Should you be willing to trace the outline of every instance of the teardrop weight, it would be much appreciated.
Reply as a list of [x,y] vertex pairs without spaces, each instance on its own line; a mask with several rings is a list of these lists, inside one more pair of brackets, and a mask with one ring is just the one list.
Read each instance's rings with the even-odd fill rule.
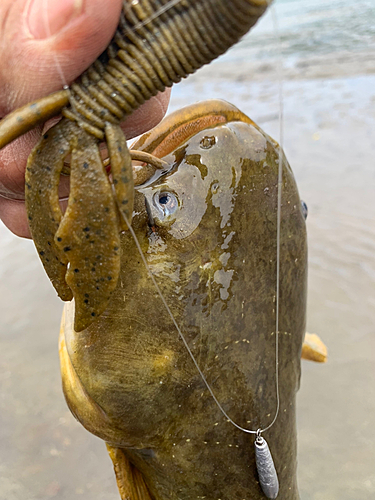
[[259,480],[259,482],[263,492],[268,499],[276,499],[279,491],[279,484],[277,474],[269,447],[264,437],[258,436],[255,441],[255,454],[256,464]]

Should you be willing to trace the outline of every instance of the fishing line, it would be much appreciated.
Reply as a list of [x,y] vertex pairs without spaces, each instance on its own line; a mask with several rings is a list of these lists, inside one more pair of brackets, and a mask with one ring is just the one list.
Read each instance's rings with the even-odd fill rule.
[[[182,1],[183,0],[170,0],[167,4],[162,7],[157,11],[144,20],[131,27],[129,30],[134,32],[140,28],[148,24],[155,19],[159,17]],[[63,89],[69,89],[69,86],[65,77],[64,72],[58,58],[54,50],[52,54],[54,62],[62,83]],[[43,21],[47,37],[48,38],[52,37],[51,31],[47,5],[48,0],[43,0]],[[132,9],[131,8],[138,4],[140,0],[133,0],[125,5],[125,11],[128,12]]]
[[[255,444],[255,455],[260,485],[268,498],[276,498],[279,490],[278,478],[268,446],[261,434],[271,428],[278,417],[280,406],[279,381],[279,331],[280,287],[280,258],[281,222],[282,178],[284,158],[283,151],[283,98],[281,56],[281,43],[279,34],[275,9],[271,7],[275,37],[278,45],[277,56],[277,67],[279,102],[279,147],[277,191],[276,255],[276,280],[275,303],[275,373],[276,395],[276,409],[274,418],[268,426],[254,430],[244,428],[239,425],[228,415],[215,395],[205,376],[199,366],[152,272],[148,264],[137,237],[127,217],[122,213],[146,270],[160,298],[201,378],[203,382],[223,416],[235,427],[245,433],[256,435]],[[131,30],[135,31],[163,14],[173,7],[179,4],[182,0],[170,0],[156,12],[144,20],[132,26]],[[61,66],[55,53],[53,54],[55,63],[65,88],[67,86]],[[47,12],[45,8],[44,19],[47,33],[51,33]],[[124,7],[127,12],[138,4],[140,0],[134,0]]]
[[[242,427],[232,420],[219,402],[197,362],[163,295],[147,262],[135,233],[129,222],[124,215],[124,219],[134,240],[143,263],[164,306],[173,323],[191,358],[207,389],[222,413],[230,423],[240,430],[246,433],[259,435],[269,429],[275,422],[279,412],[280,404],[278,372],[279,360],[279,309],[280,287],[280,247],[281,215],[282,185],[283,153],[282,147],[283,143],[283,96],[282,79],[281,56],[281,42],[279,36],[275,8],[271,6],[275,34],[278,44],[278,63],[277,68],[279,99],[279,117],[280,139],[278,172],[277,193],[277,216],[276,247],[276,282],[275,305],[275,364],[276,368],[275,372],[276,396],[277,403],[275,415],[273,419],[269,425],[262,429],[252,430]],[[177,4],[181,0],[172,0],[165,7]]]
[[[129,27],[129,31],[134,32],[153,21],[172,8],[180,3],[183,0],[170,0],[167,4],[162,7],[147,18],[145,20],[141,21],[130,28]],[[61,65],[58,59],[57,55],[53,50],[52,54],[55,65],[63,85],[63,89],[70,89],[66,79]],[[51,32],[49,19],[47,5],[48,0],[43,0],[43,20],[47,36],[47,38],[52,37]],[[125,5],[125,12],[129,12],[133,7],[139,4],[139,0],[133,0]]]
[[[134,240],[144,265],[163,304],[175,327],[189,354],[201,378],[216,404],[222,413],[230,423],[240,430],[246,433],[259,435],[269,429],[275,422],[279,412],[280,404],[278,374],[279,312],[280,280],[280,240],[281,218],[282,180],[283,156],[283,102],[282,85],[280,40],[279,36],[275,8],[271,6],[274,30],[278,43],[277,71],[279,86],[279,116],[280,138],[278,178],[277,191],[277,229],[276,284],[276,296],[275,300],[276,314],[275,335],[276,394],[277,406],[274,418],[269,425],[262,429],[252,430],[242,427],[232,420],[223,408],[213,392],[197,362],[162,293],[160,288],[155,279],[143,253],[136,235],[127,218],[123,215],[125,221]],[[129,28],[134,31],[146,25],[180,3],[182,0],[170,0],[156,12],[144,20]],[[53,52],[53,58],[64,88],[67,88],[67,84],[63,70],[56,54]],[[47,36],[51,36],[51,32],[47,7],[47,0],[43,0],[44,4],[43,17]],[[138,5],[139,0],[133,0],[125,6],[125,12],[129,12],[134,6]]]
[[283,121],[284,117],[283,106],[283,82],[282,59],[282,48],[275,6],[271,5],[271,11],[274,33],[276,40],[277,49],[276,66],[276,70],[278,86],[278,102],[279,140],[279,146],[277,195],[277,224],[276,247],[276,277],[275,320],[275,356],[276,372],[275,376],[277,403],[276,413],[272,422],[263,431],[268,430],[275,422],[278,416],[280,407],[279,380],[279,325],[280,303],[280,252],[281,230],[281,215],[282,193],[283,172],[284,154],[283,150],[284,138],[284,126]]
[[[143,21],[141,21],[130,28],[132,29],[128,30],[133,32],[144,26],[148,24],[152,21],[156,19],[169,10],[180,3],[183,0],[171,0],[168,2],[158,10]],[[139,4],[139,0],[133,0],[125,5],[125,12],[129,12],[133,7]]]
[[135,233],[125,216],[125,220],[136,245],[144,265],[162,302],[178,333],[202,380],[217,406],[228,422],[238,429],[246,433],[257,435],[254,443],[255,451],[255,460],[260,486],[267,498],[276,499],[279,492],[279,481],[270,450],[267,443],[261,434],[273,426],[278,416],[280,407],[279,378],[279,327],[280,305],[280,252],[281,230],[281,211],[284,155],[283,150],[284,135],[283,116],[283,95],[281,53],[281,41],[278,28],[276,10],[271,6],[274,33],[277,41],[277,69],[279,116],[279,137],[278,160],[277,193],[276,251],[276,280],[275,303],[275,374],[276,396],[276,409],[274,417],[270,424],[262,429],[252,430],[242,427],[232,420],[221,405],[207,381],[194,356],[163,295],[147,262]]
[[[182,2],[182,0],[171,0],[168,2],[158,10],[144,20],[132,26],[129,30],[133,32],[145,26],[162,15],[163,14],[168,11],[175,6]],[[140,3],[140,0],[133,0],[127,3],[125,7],[125,12],[130,12],[132,8]],[[267,5],[270,5],[274,0],[266,0]],[[196,0],[196,4],[197,3],[203,0]]]
[[[250,430],[242,427],[232,420],[225,411],[213,392],[197,362],[163,295],[147,262],[135,233],[125,215],[123,214],[124,219],[134,240],[144,265],[162,302],[189,354],[196,368],[206,387],[220,410],[229,422],[241,431],[251,434],[259,434],[260,430]],[[278,368],[278,336],[279,306],[279,282],[280,240],[280,226],[281,192],[280,188],[281,182],[280,178],[282,174],[282,154],[279,160],[278,206],[277,241],[277,250],[276,305],[276,378],[277,404],[277,408],[275,416],[273,420],[268,426],[261,430],[261,433],[269,429],[273,424],[277,417],[279,409]],[[131,27],[131,31],[135,31],[140,28],[148,24],[181,2],[181,0],[171,0],[147,18]],[[134,7],[139,4],[139,0],[133,0],[125,5],[125,12],[129,12]],[[65,87],[66,84],[62,69],[55,54],[54,53],[55,62]],[[45,9],[44,16],[46,31],[49,35],[50,31],[47,9]]]
[[165,299],[146,260],[137,237],[126,216],[122,214],[125,221],[133,238],[144,265],[163,304],[188,352],[194,364],[206,387],[220,410],[227,419],[237,428],[248,433],[255,434],[258,432],[243,428],[234,422],[227,414],[216,397],[207,381],[196,360],[181,330],[178,325],[176,320]]

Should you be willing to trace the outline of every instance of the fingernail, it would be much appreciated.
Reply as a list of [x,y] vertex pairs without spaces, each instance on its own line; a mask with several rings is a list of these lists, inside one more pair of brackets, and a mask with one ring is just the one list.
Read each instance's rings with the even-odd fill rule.
[[82,13],[83,0],[32,0],[27,17],[29,30],[33,37],[37,39],[46,39],[56,34],[71,21]]

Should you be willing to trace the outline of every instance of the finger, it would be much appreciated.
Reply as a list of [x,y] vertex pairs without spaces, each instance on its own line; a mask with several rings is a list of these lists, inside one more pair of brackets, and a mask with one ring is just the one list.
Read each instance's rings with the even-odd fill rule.
[[[122,2],[117,0],[0,0],[0,117],[31,100],[61,88],[65,82],[70,83],[89,66],[108,44],[117,26]],[[7,197],[19,199],[23,197],[24,174],[27,157],[40,136],[40,130],[30,132],[0,151],[0,193]]]
[[26,162],[30,152],[40,138],[41,132],[41,127],[37,127],[37,128],[24,135],[4,148],[0,152],[0,196],[2,195],[8,198],[24,199],[24,183]]
[[[1,32],[0,55],[1,64],[0,71],[0,99],[2,104],[1,113],[6,114],[11,110],[36,98],[62,88],[63,84],[69,84],[78,76],[98,57],[108,44],[117,26],[122,4],[121,0],[11,0],[8,9],[1,7],[0,14],[3,25]],[[9,0],[2,0],[2,2],[9,3]]]
[[167,88],[163,93],[159,93],[148,101],[134,112],[131,116],[126,119],[121,125],[127,139],[131,139],[149,130],[157,125],[163,118],[167,111],[170,99],[171,89]]
[[27,238],[31,238],[30,232],[27,220],[26,208],[24,202],[16,200],[10,200],[0,196],[0,218],[5,225],[11,231],[18,236]]

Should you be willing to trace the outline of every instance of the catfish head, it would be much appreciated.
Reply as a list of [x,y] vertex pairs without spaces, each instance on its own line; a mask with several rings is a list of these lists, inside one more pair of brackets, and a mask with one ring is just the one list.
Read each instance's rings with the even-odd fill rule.
[[[87,429],[106,441],[113,461],[122,498],[148,496],[156,500],[235,499],[259,500],[265,498],[259,485],[255,465],[253,437],[235,428],[222,413],[207,389],[150,277],[151,272],[196,361],[220,404],[235,423],[249,430],[265,429],[272,421],[277,409],[275,316],[276,309],[277,184],[280,155],[280,146],[238,109],[224,101],[212,100],[190,106],[172,114],[132,146],[163,159],[169,167],[139,186],[136,192],[133,229],[147,265],[143,261],[134,239],[128,231],[121,236],[121,279],[106,311],[86,330],[76,333],[73,327],[74,303],[69,304],[65,311],[60,339],[60,350],[64,392],[71,411]],[[297,500],[295,398],[299,386],[301,349],[305,328],[307,253],[305,222],[296,184],[290,166],[283,159],[280,256],[279,372],[280,411],[275,422],[264,434],[271,448],[280,483],[279,500]]]

